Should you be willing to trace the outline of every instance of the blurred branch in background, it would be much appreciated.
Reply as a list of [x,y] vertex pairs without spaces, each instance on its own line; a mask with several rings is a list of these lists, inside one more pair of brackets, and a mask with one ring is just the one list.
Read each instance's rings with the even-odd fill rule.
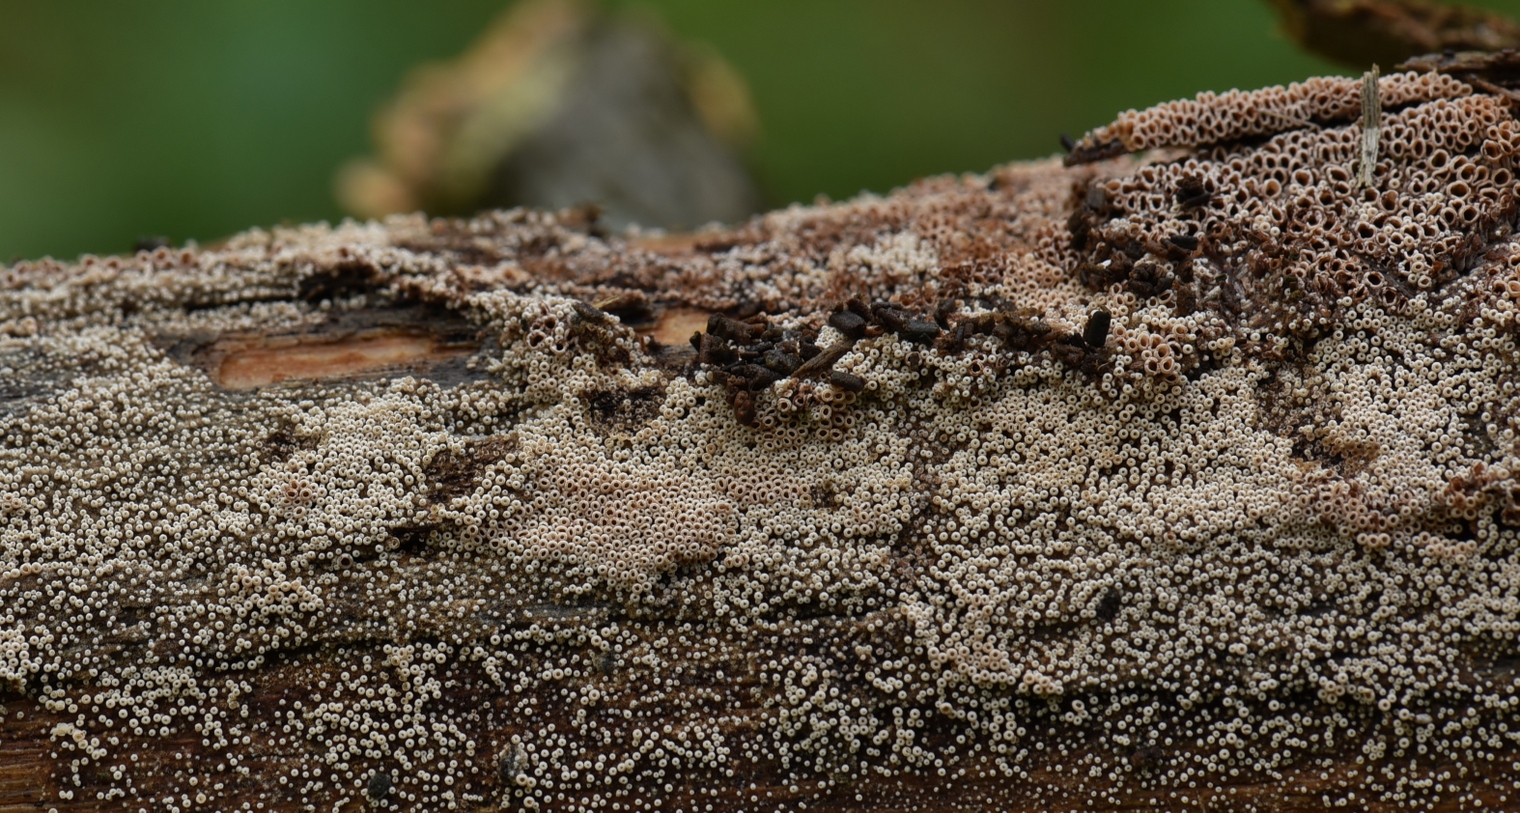
[[585,0],[530,0],[505,11],[464,54],[449,63],[420,66],[409,73],[396,97],[377,114],[372,128],[377,155],[348,162],[336,175],[336,192],[342,206],[353,215],[369,217],[421,209],[435,215],[517,206],[560,208],[590,203],[601,207],[606,225],[617,229],[630,224],[679,230],[741,219],[761,209],[762,200],[738,153],[758,135],[758,120],[744,79],[710,49],[679,42],[650,14],[613,13]]
[[1495,51],[1520,46],[1520,24],[1502,14],[1469,6],[1441,4],[1424,0],[1269,0],[1282,18],[1284,29],[1303,49],[1360,71],[1373,64],[1396,65],[1417,56],[1445,51]]

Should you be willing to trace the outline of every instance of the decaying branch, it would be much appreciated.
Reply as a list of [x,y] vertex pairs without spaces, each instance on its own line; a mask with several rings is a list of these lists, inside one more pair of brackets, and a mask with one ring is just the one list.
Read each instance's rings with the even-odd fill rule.
[[1451,51],[1495,52],[1520,47],[1520,25],[1506,15],[1473,6],[1427,0],[1269,0],[1281,18],[1287,33],[1306,50],[1344,65],[1360,70],[1371,64],[1393,65],[1420,55]]
[[1443,74],[1383,77],[1382,137],[1369,186],[1358,185],[1360,82],[1336,79],[1161,105],[1087,136],[1082,149],[1153,152],[1064,167],[1054,160],[920,182],[886,197],[773,213],[734,229],[654,240],[602,234],[588,210],[249,231],[216,248],[15,264],[0,277],[0,810],[1121,810],[1512,809],[1520,750],[1520,455],[1520,255],[1514,234],[1520,129],[1506,97]]

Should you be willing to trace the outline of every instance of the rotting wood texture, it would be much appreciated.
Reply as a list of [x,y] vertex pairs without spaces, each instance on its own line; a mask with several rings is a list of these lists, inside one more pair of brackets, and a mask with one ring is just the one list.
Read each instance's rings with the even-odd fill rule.
[[669,238],[599,237],[586,211],[249,231],[216,248],[12,265],[0,279],[0,810],[1021,810],[1184,809],[1277,811],[1514,808],[1520,754],[1520,391],[1520,247],[1514,234],[1520,129],[1506,98],[1444,75],[1403,73],[1382,78],[1383,128],[1371,185],[1357,186],[1359,83],[1340,79],[1177,102],[1124,117],[1079,142],[1070,168],[1052,160],[918,182],[889,196],[775,213],[730,230]]

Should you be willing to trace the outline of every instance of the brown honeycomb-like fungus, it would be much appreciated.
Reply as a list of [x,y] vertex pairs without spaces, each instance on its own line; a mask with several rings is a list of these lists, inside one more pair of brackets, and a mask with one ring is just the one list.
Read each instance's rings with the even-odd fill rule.
[[[1178,148],[1071,168],[1049,161],[923,181],[887,196],[773,213],[734,230],[668,238],[597,237],[587,212],[502,212],[467,221],[393,220],[247,232],[216,248],[14,264],[0,278],[0,810],[1090,810],[1142,808],[1275,811],[1515,809],[1520,786],[1520,238],[1515,237],[1517,128],[1507,100],[1448,79],[1392,76],[1372,185],[1358,188],[1357,83],[1335,79],[1127,115],[1118,131]],[[243,389],[221,378],[229,350],[325,347],[283,382]],[[344,355],[379,332],[458,352]]]
[[[1073,165],[1132,152],[1158,148],[1229,143],[1298,129],[1315,129],[1355,118],[1361,112],[1360,79],[1338,77],[1314,77],[1303,82],[1251,91],[1232,90],[1221,94],[1206,92],[1191,100],[1181,100],[1138,111],[1125,111],[1114,123],[1091,133],[1075,143],[1065,163]],[[1438,72],[1409,71],[1384,77],[1378,81],[1378,94],[1385,108],[1394,108],[1441,99],[1456,99],[1469,95],[1473,89],[1454,77]]]

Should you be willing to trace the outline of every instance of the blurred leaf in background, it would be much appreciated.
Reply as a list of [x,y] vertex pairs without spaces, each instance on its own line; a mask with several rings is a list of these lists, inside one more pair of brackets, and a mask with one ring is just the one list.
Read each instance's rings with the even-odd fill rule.
[[[394,93],[411,67],[461,54],[507,5],[499,0],[447,0],[426,4],[384,0],[221,0],[140,0],[129,4],[76,0],[0,0],[0,259],[127,251],[141,234],[210,241],[252,225],[341,218],[332,190],[333,171],[353,156],[369,154],[371,117]],[[658,16],[681,41],[707,44],[747,80],[763,130],[748,159],[770,205],[888,189],[929,173],[983,170],[999,162],[1050,155],[1062,131],[1075,134],[1111,120],[1116,112],[1212,89],[1251,88],[1345,70],[1300,52],[1280,33],[1272,7],[1260,0],[1065,0],[1058,2],[987,0],[785,0],[761,3],[649,0],[609,4]],[[1520,0],[1478,4],[1513,15],[1520,12]]]

